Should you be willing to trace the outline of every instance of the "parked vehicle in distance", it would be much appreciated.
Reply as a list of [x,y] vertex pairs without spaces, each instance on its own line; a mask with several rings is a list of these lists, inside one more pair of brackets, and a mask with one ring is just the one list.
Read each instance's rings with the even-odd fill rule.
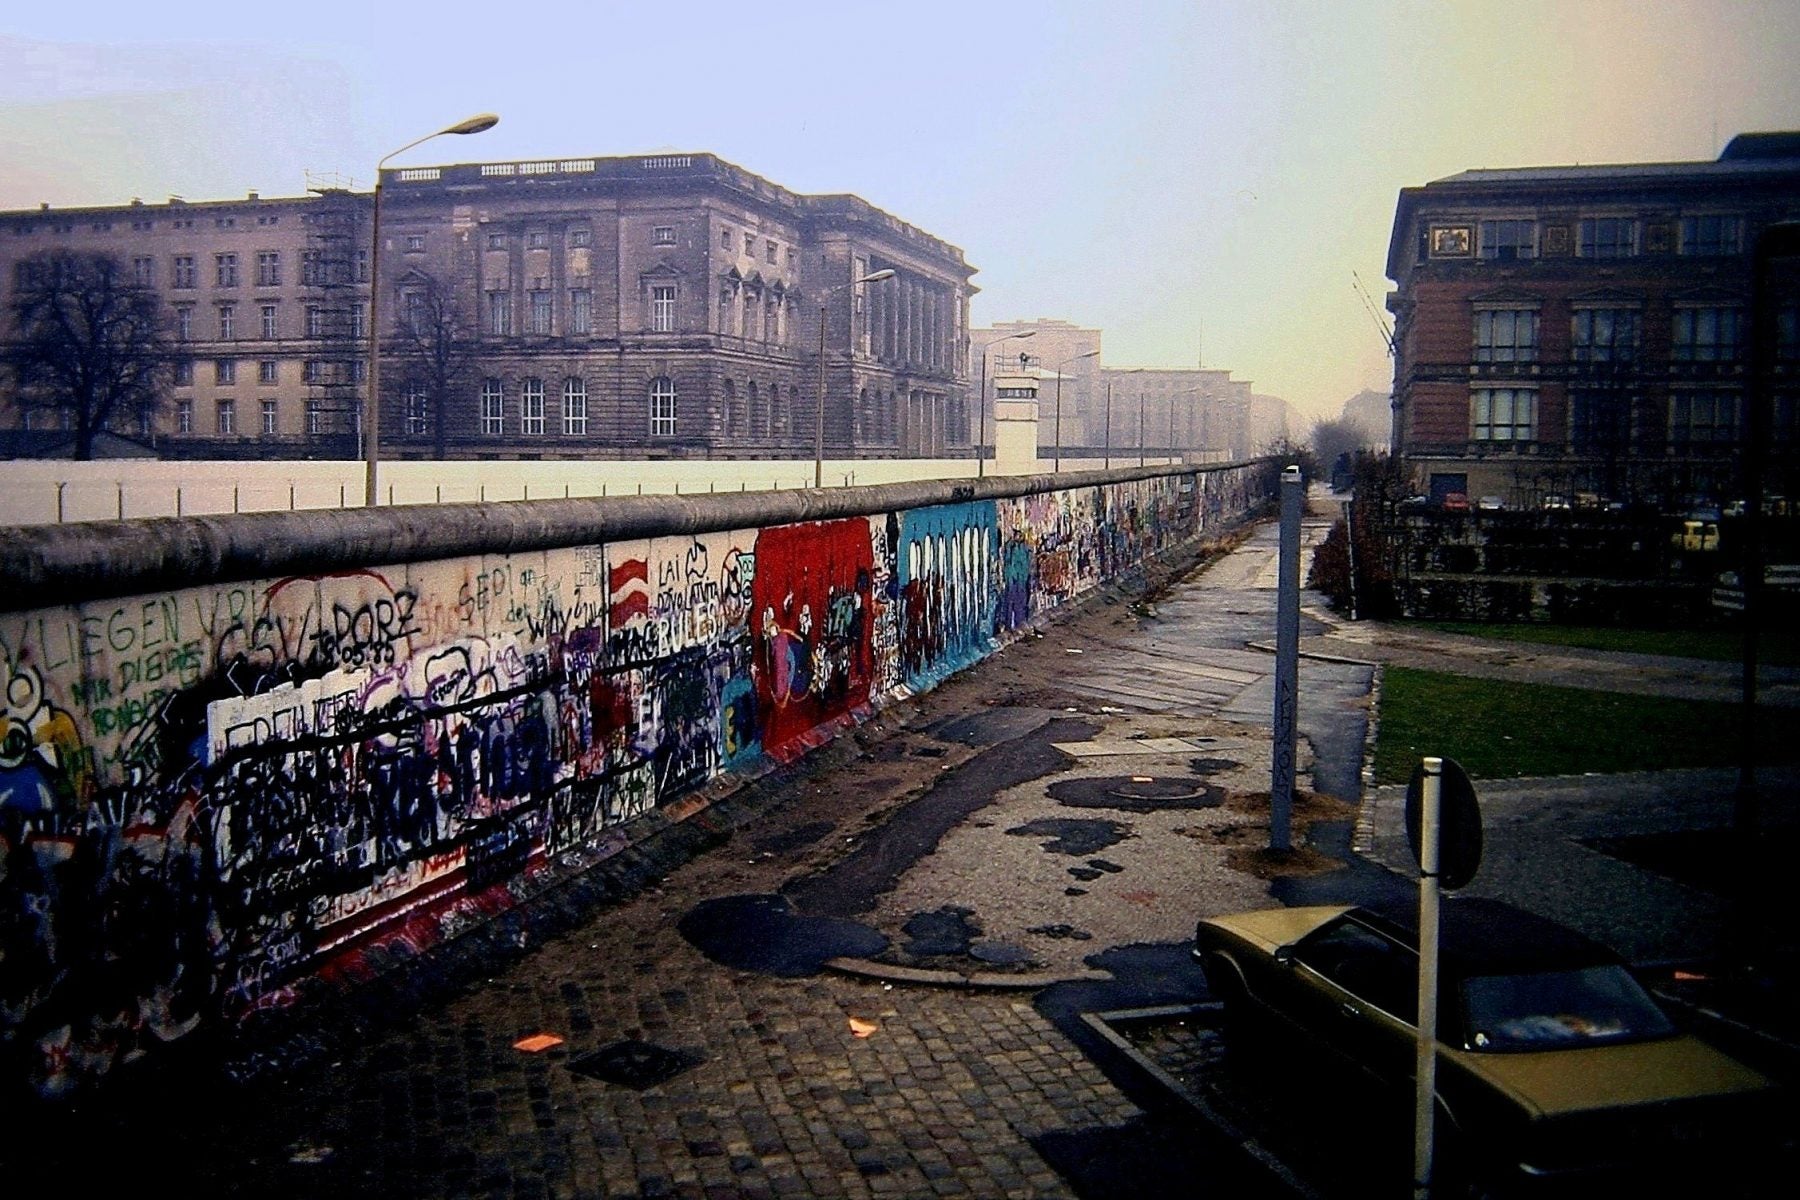
[[1427,508],[1430,502],[1428,497],[1422,494],[1414,494],[1403,498],[1398,502],[1397,507],[1403,510],[1413,510]]
[[1568,498],[1561,495],[1552,494],[1544,497],[1541,507],[1545,511],[1570,511],[1572,506]]
[[1505,511],[1506,506],[1503,498],[1497,495],[1483,495],[1477,502],[1477,507],[1480,511],[1489,512]]
[[[1635,1194],[1610,1185],[1648,1181],[1660,1190],[1692,1170],[1711,1185],[1694,1194],[1717,1194],[1717,1184],[1754,1170],[1792,1135],[1784,1095],[1768,1077],[1677,1028],[1615,954],[1572,930],[1496,900],[1451,896],[1441,906],[1437,1146],[1446,1174],[1487,1194],[1579,1184],[1581,1195]],[[1228,1015],[1227,1038],[1262,1034],[1278,1041],[1300,1069],[1338,1067],[1374,1086],[1404,1129],[1414,1086],[1418,961],[1416,908],[1327,906],[1255,911],[1200,920],[1193,950]]]
[[1470,512],[1470,504],[1468,496],[1461,492],[1450,492],[1443,496],[1441,504],[1443,510],[1447,512]]

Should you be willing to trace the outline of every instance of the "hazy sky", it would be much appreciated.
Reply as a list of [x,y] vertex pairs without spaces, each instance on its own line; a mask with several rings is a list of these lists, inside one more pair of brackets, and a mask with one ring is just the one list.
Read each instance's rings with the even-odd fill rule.
[[961,247],[978,269],[975,322],[1053,316],[1104,329],[1107,364],[1223,367],[1312,415],[1333,415],[1352,393],[1392,382],[1384,344],[1351,285],[1355,271],[1380,305],[1396,191],[1470,167],[1711,158],[1736,131],[1800,128],[1800,3],[1534,0],[1271,2],[1002,2],[566,3],[348,3],[77,3],[0,16],[0,208],[300,192],[308,169],[371,179],[374,161],[415,137],[482,109],[503,116],[492,132],[420,146],[404,164],[708,150],[796,191],[849,191]]

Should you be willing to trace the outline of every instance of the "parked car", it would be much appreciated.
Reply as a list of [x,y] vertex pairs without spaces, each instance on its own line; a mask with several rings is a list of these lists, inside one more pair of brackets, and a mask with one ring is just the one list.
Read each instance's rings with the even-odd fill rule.
[[1414,510],[1427,508],[1430,502],[1428,497],[1422,494],[1415,494],[1402,498],[1397,504],[1398,508],[1404,510]]
[[1445,493],[1442,499],[1442,509],[1447,512],[1470,512],[1470,502],[1466,493],[1458,492]]
[[[1680,1032],[1616,955],[1564,926],[1496,901],[1453,896],[1442,903],[1437,1075],[1438,1146],[1445,1170],[1480,1192],[1536,1191],[1579,1180],[1582,1195],[1624,1194],[1607,1185],[1651,1180],[1660,1188],[1692,1168],[1726,1181],[1790,1134],[1783,1093],[1764,1075],[1693,1036]],[[1227,1038],[1264,1034],[1297,1051],[1301,1069],[1346,1067],[1400,1112],[1409,1112],[1414,1078],[1418,968],[1416,909],[1328,906],[1256,911],[1200,920],[1193,950],[1228,1015]]]
[[1572,506],[1568,498],[1561,495],[1552,494],[1544,497],[1541,508],[1545,511],[1570,511]]
[[1477,501],[1477,508],[1484,512],[1493,512],[1504,511],[1506,507],[1503,497],[1496,495],[1484,495]]

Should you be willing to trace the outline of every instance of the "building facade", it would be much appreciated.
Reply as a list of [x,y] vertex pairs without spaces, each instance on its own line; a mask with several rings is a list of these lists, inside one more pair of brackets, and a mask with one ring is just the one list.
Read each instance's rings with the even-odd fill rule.
[[295,199],[0,213],[0,281],[13,288],[30,253],[58,247],[112,252],[168,299],[171,329],[191,349],[155,438],[176,454],[357,454],[370,322],[382,329],[380,437],[384,458],[549,458],[806,457],[814,451],[821,380],[825,394],[823,448],[827,458],[969,455],[968,308],[971,270],[959,250],[850,195],[798,195],[708,154],[400,168],[382,174],[379,262],[369,261],[371,197],[329,187]]
[[[132,283],[154,289],[166,304],[167,329],[181,356],[173,368],[169,404],[152,418],[120,416],[110,430],[176,455],[286,457],[356,456],[366,349],[369,199],[330,185],[303,197],[194,202],[171,198],[167,203],[0,213],[0,301],[6,307],[6,336],[11,336],[11,305],[31,275],[35,255],[60,249],[115,257]],[[10,379],[0,382],[0,424],[25,429],[34,417],[17,409]]]
[[[1136,457],[1141,446],[1150,457],[1179,456],[1216,461],[1247,457],[1271,441],[1267,427],[1269,402],[1285,413],[1282,401],[1253,395],[1250,382],[1232,379],[1228,370],[1193,368],[1125,368],[1104,366],[1101,331],[1056,319],[999,322],[971,331],[976,355],[986,354],[990,393],[997,373],[1025,368],[1038,375],[1038,436],[1040,457],[1051,458],[1059,445],[1067,457]],[[979,382],[982,361],[978,357],[969,374]]]
[[[1739,136],[1712,162],[1469,171],[1401,192],[1387,260],[1397,329],[1392,444],[1432,494],[1499,495],[1514,506],[1534,506],[1545,497],[1580,495],[1675,504],[1733,499],[1749,396],[1752,249],[1760,229],[1800,215],[1800,135]],[[1788,362],[1795,354],[1792,282],[1765,306],[1762,334]],[[1793,395],[1776,394],[1769,416],[1771,438],[1793,456],[1796,414]]]

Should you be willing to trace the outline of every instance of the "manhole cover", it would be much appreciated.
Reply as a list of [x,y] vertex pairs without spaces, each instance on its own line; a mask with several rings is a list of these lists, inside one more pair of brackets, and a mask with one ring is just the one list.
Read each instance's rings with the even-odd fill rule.
[[1127,775],[1059,780],[1047,789],[1047,794],[1065,807],[1110,809],[1139,813],[1176,809],[1196,809],[1216,807],[1222,803],[1225,795],[1223,788],[1186,777],[1159,777]]
[[704,1058],[698,1054],[632,1039],[618,1042],[570,1060],[567,1065],[574,1072],[606,1082],[643,1090],[665,1082],[703,1062]]
[[1196,800],[1205,797],[1208,789],[1203,785],[1197,786],[1190,781],[1181,779],[1146,777],[1134,777],[1129,780],[1108,789],[1108,794],[1125,800],[1145,800],[1165,803]]

